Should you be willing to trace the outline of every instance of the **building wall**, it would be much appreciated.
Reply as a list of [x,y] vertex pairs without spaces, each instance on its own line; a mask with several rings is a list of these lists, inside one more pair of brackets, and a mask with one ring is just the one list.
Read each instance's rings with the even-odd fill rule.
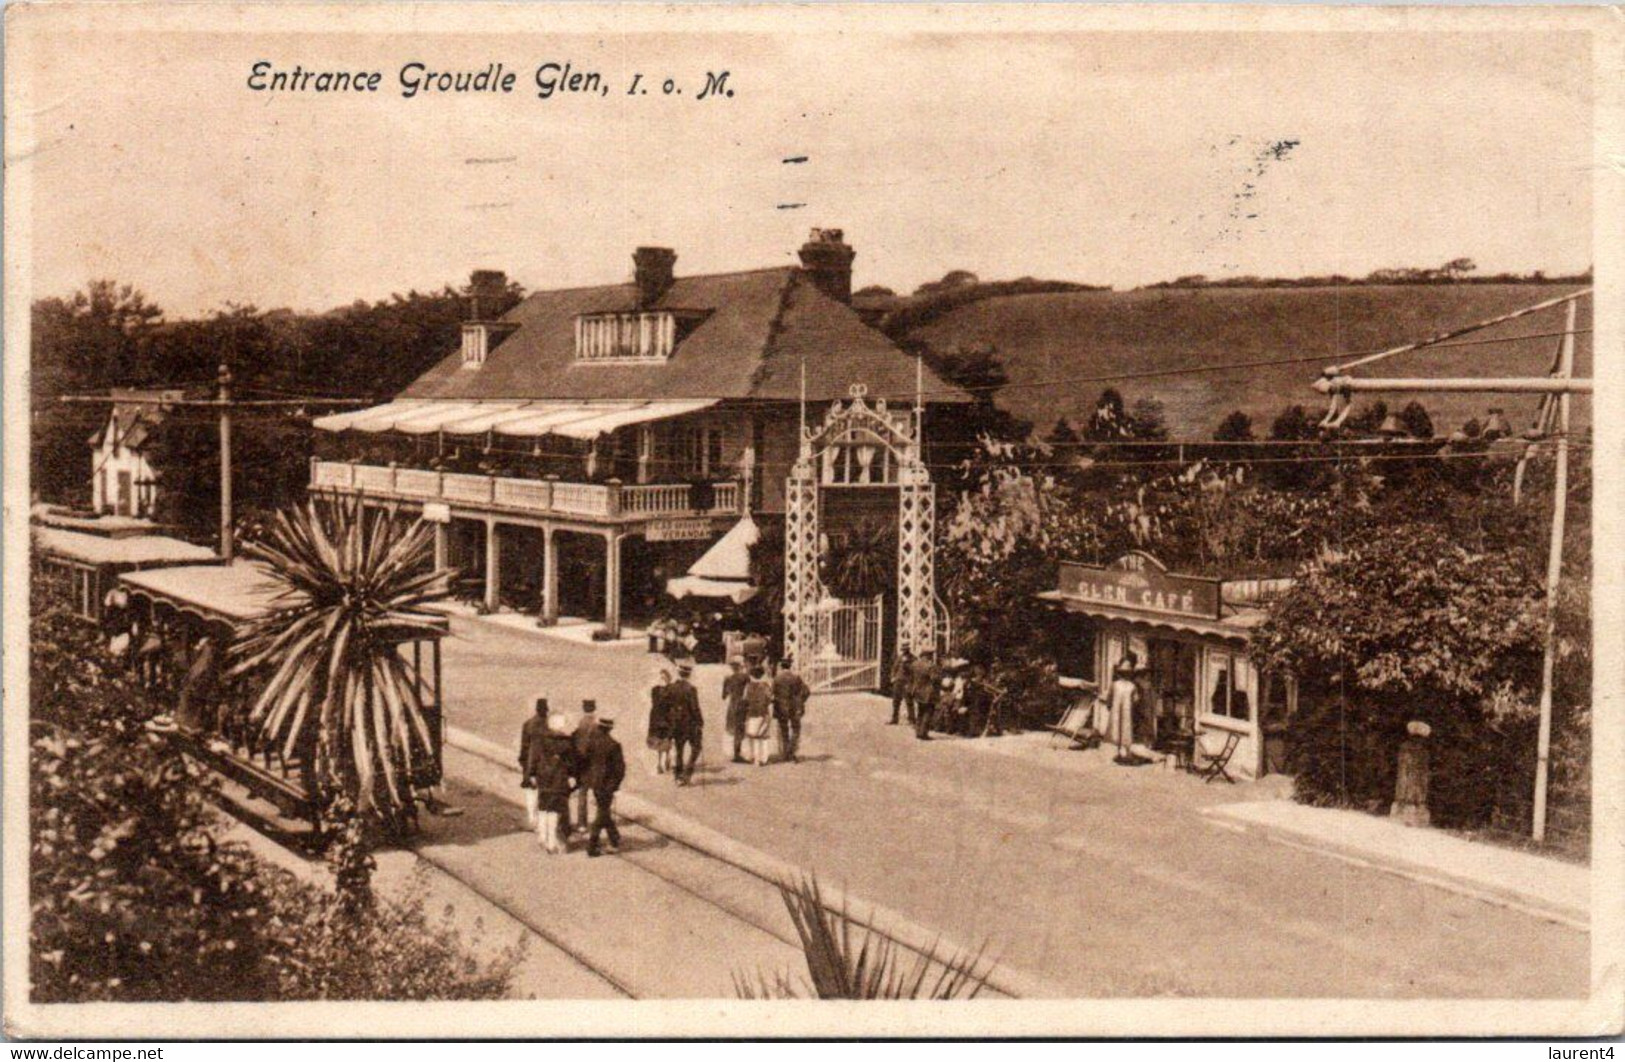
[[[92,451],[92,508],[100,513],[110,507],[121,515],[151,515],[156,498],[156,475],[145,454],[122,446],[114,441],[113,432],[108,430],[101,446]],[[128,474],[131,483],[128,508],[120,508],[118,486],[121,474]]]

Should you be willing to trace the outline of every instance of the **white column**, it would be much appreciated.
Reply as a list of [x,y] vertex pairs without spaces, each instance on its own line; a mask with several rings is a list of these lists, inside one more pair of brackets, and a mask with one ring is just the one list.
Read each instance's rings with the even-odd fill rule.
[[436,570],[443,570],[449,566],[449,525],[445,523],[435,523],[433,530],[433,563]]
[[486,558],[485,605],[490,611],[495,611],[499,601],[500,577],[500,540],[498,534],[498,525],[494,519],[486,519]]
[[544,529],[543,613],[541,619],[544,625],[556,624],[558,617],[558,552],[554,528],[550,526]]
[[617,530],[605,534],[606,550],[606,598],[604,630],[613,638],[620,637],[621,615],[621,536]]

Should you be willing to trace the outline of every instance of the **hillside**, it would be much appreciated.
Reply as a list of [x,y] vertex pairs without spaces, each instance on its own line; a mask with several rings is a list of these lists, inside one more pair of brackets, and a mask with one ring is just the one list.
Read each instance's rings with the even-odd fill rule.
[[[906,338],[941,353],[992,344],[1012,381],[999,403],[1045,434],[1059,416],[1085,421],[1103,387],[1116,387],[1129,403],[1148,396],[1163,401],[1173,436],[1207,439],[1227,412],[1238,409],[1250,415],[1261,437],[1281,408],[1298,402],[1318,413],[1326,400],[1311,388],[1323,365],[1361,353],[1410,342],[1577,290],[1575,284],[1473,284],[1288,288],[1213,288],[1023,294],[992,298],[957,307],[906,333]],[[1501,344],[1467,346],[1395,356],[1360,372],[1368,376],[1477,376],[1545,374],[1558,342],[1551,338]],[[1538,399],[1534,396],[1420,395],[1441,434],[1499,403],[1515,426],[1526,426]],[[1317,358],[1302,364],[1207,372],[1138,380],[1091,381],[1086,378],[1298,356]],[[1559,331],[1565,318],[1559,308],[1467,336],[1474,340]],[[1591,374],[1591,335],[1580,335],[1576,347],[1576,374]],[[1579,328],[1590,328],[1591,298],[1580,303]],[[1589,400],[1575,403],[1577,423],[1589,424]],[[1386,396],[1392,408],[1410,398]]]

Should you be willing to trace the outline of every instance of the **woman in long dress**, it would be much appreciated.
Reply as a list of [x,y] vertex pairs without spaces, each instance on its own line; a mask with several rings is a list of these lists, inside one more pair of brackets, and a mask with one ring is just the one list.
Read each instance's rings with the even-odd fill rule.
[[1138,688],[1133,679],[1133,663],[1126,658],[1114,671],[1107,698],[1110,716],[1110,728],[1109,739],[1117,749],[1116,763],[1132,763],[1136,756],[1130,749],[1134,742],[1134,704],[1138,694]]
[[651,690],[651,703],[648,728],[647,746],[655,753],[657,774],[665,774],[671,767],[673,740],[669,691],[671,676],[668,670],[661,669],[658,682]]
[[744,690],[744,723],[748,760],[758,766],[763,766],[768,763],[771,722],[771,708],[772,698],[771,685],[766,679],[764,669],[758,665],[750,670],[750,678]]

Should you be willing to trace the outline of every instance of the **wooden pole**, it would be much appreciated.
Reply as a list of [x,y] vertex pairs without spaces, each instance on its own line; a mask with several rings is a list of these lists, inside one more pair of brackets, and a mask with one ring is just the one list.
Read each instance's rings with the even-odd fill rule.
[[233,505],[232,501],[231,418],[231,393],[232,375],[228,364],[220,363],[218,371],[218,391],[221,475],[220,530],[220,555],[227,563],[231,562],[234,556]]
[[[1558,431],[1554,478],[1554,501],[1546,589],[1547,608],[1537,749],[1537,759],[1532,818],[1532,838],[1538,842],[1545,840],[1546,827],[1556,634],[1556,610],[1561,577],[1566,514],[1571,396],[1566,390],[1558,395]],[[1567,323],[1558,371],[1559,378],[1566,380],[1573,374],[1573,335],[1576,319],[1576,302],[1570,301],[1567,311]]]

